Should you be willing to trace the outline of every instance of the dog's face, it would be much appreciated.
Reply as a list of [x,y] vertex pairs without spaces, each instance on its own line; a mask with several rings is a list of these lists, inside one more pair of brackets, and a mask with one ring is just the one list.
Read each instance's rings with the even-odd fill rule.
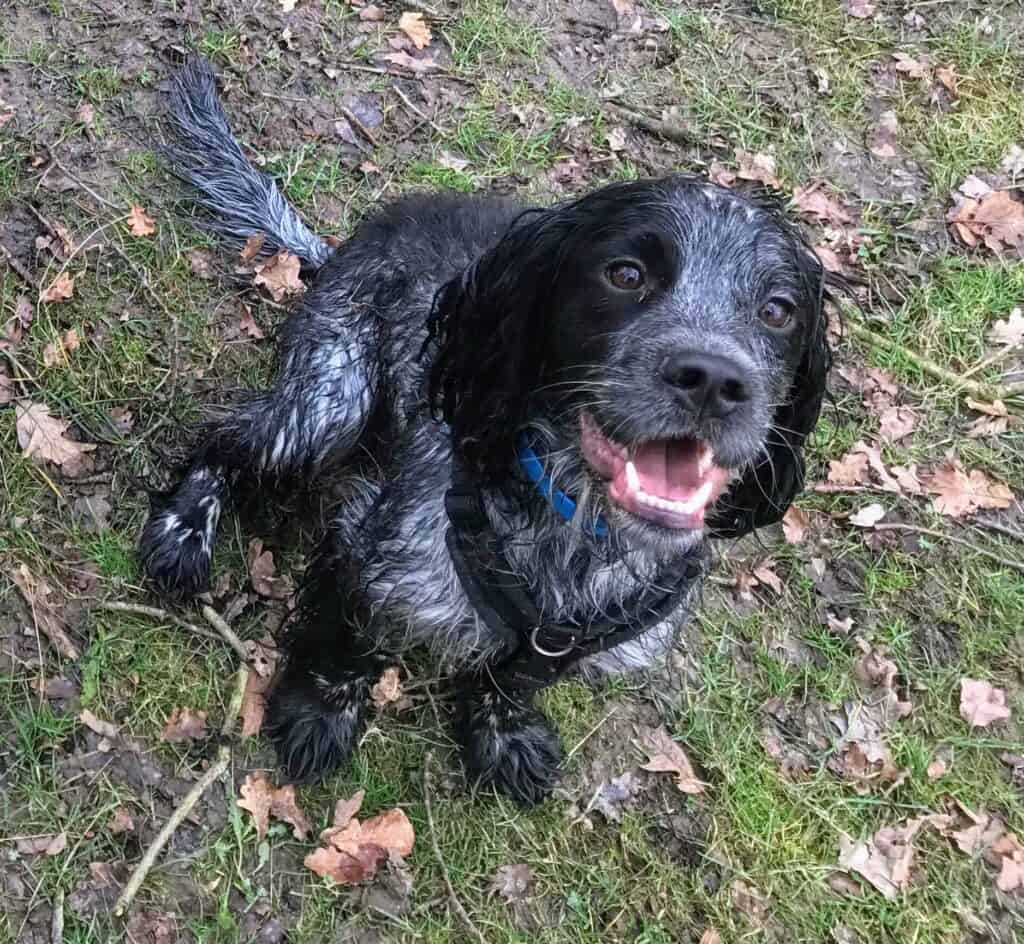
[[[490,365],[491,380],[520,411],[515,428],[542,422],[558,431],[554,449],[576,454],[594,485],[605,492],[608,523],[630,543],[682,549],[697,540],[709,522],[719,531],[738,533],[781,516],[800,484],[802,469],[799,450],[819,411],[827,359],[822,311],[823,273],[819,263],[791,226],[776,213],[717,187],[684,178],[612,187],[518,225],[506,240],[519,238],[518,252],[504,257],[501,277],[526,284],[504,289],[513,302],[519,298],[522,337],[512,330],[511,314],[491,325],[491,337],[500,344]],[[501,383],[513,363],[520,381]]]

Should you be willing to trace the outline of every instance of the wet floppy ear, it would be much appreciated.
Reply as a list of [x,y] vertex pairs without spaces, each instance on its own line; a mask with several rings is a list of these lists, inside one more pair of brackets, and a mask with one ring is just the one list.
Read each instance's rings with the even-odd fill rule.
[[828,274],[810,250],[806,249],[800,255],[803,277],[807,286],[811,311],[804,330],[802,356],[785,399],[775,413],[761,458],[731,488],[719,504],[709,522],[709,531],[716,537],[738,537],[781,520],[789,506],[803,488],[805,475],[804,444],[817,422],[825,394],[831,355],[827,340],[827,315],[825,305],[833,288],[845,291],[845,284]]
[[430,377],[430,400],[435,413],[450,425],[457,453],[478,473],[487,477],[502,477],[514,455],[516,433],[526,419],[530,396],[539,383],[545,355],[544,344],[547,308],[557,273],[564,229],[561,210],[529,211],[514,224],[500,242],[461,275],[443,287],[436,298],[430,324],[431,343],[437,346]]

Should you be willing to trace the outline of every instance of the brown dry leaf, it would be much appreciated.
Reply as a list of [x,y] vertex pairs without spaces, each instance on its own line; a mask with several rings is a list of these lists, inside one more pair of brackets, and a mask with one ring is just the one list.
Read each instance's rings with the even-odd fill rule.
[[402,51],[397,51],[385,55],[383,60],[417,74],[427,74],[436,71],[439,67],[438,63],[433,58],[416,58]]
[[946,774],[948,770],[948,766],[946,762],[940,758],[937,758],[928,764],[926,771],[926,776],[931,780],[939,779]]
[[840,836],[839,864],[842,869],[859,874],[887,898],[893,899],[908,887],[911,879],[914,853],[913,840],[924,826],[929,825],[941,831],[948,828],[952,818],[941,814],[932,814],[907,820],[895,826],[882,828],[868,840],[855,841],[845,834]]
[[17,851],[24,855],[35,855],[42,854],[48,856],[54,856],[65,850],[67,846],[67,833],[63,831],[57,834],[37,836],[17,839],[16,844]]
[[25,564],[21,563],[16,569],[9,571],[8,576],[17,587],[30,612],[35,626],[46,637],[61,656],[72,661],[78,660],[81,652],[65,630],[61,614],[62,609],[52,597],[53,590],[44,579],[36,577]]
[[243,314],[239,319],[236,326],[238,333],[254,340],[259,340],[264,339],[265,333],[255,320],[250,309],[243,305]]
[[297,805],[294,785],[288,785],[275,788],[262,771],[248,774],[241,788],[241,798],[235,801],[239,807],[248,811],[252,814],[257,833],[257,838],[261,839],[265,837],[271,816],[292,826],[295,839],[304,840],[311,827],[309,822]]
[[252,283],[257,286],[264,286],[274,301],[281,302],[288,296],[302,294],[306,289],[300,278],[301,263],[297,256],[286,250],[282,250],[258,267]]
[[357,884],[373,877],[379,866],[393,854],[404,857],[412,851],[415,837],[412,825],[403,810],[397,809],[388,810],[361,823],[355,816],[362,802],[363,794],[360,790],[352,799],[339,801],[335,811],[334,826],[322,832],[320,837],[324,845],[308,855],[304,861],[306,867],[323,877],[329,877],[341,884]]
[[87,709],[83,709],[78,716],[78,720],[95,733],[106,738],[113,739],[117,737],[119,733],[118,726],[110,722],[100,720],[93,713]]
[[84,453],[94,450],[96,445],[79,443],[69,439],[64,434],[71,424],[52,416],[47,405],[21,401],[15,404],[15,422],[19,444],[26,457],[35,457],[61,466],[70,465],[72,475],[76,466],[81,463]]
[[902,73],[911,78],[918,79],[928,79],[930,75],[930,64],[925,61],[918,60],[903,52],[895,52],[892,57],[894,62],[894,68],[897,72]]
[[240,712],[241,718],[241,737],[255,736],[261,730],[266,708],[266,694],[272,684],[277,658],[277,650],[249,641],[246,648],[252,646],[253,654],[251,658]]
[[368,4],[359,11],[359,20],[366,22],[376,22],[384,20],[386,16],[386,12],[380,7],[374,4]]
[[679,744],[672,739],[664,725],[644,730],[641,735],[641,746],[650,759],[640,768],[652,772],[664,772],[673,773],[676,777],[676,787],[684,794],[699,794],[705,791],[707,784],[697,778],[691,762]]
[[735,175],[742,179],[761,183],[778,190],[782,190],[782,185],[777,176],[777,166],[775,156],[764,152],[753,153],[741,150],[737,150],[735,155],[739,168]]
[[891,470],[893,476],[898,486],[900,493],[914,495],[919,495],[923,493],[923,487],[918,477],[916,464],[912,464],[908,466],[893,466]]
[[874,15],[875,11],[875,4],[869,0],[842,0],[842,6],[843,12],[852,17],[860,19],[867,19]]
[[156,221],[147,215],[145,210],[141,206],[133,205],[130,210],[127,220],[130,232],[137,237],[143,237],[151,235],[156,232]]
[[857,527],[872,529],[886,514],[886,510],[881,504],[873,503],[866,506],[848,518],[849,523]]
[[940,66],[935,69],[935,78],[947,91],[952,96],[956,96],[958,92],[958,74],[955,70],[954,66]]
[[134,831],[135,827],[134,821],[128,809],[123,806],[118,806],[106,828],[115,835]]
[[996,881],[997,887],[1004,892],[1019,891],[1024,892],[1024,847],[1013,833],[1006,833],[991,846],[986,858],[990,861],[995,858],[999,860],[1000,872]]
[[1006,319],[999,319],[993,325],[988,334],[988,342],[1005,347],[1013,348],[1024,345],[1024,309],[1017,307],[1012,310]]
[[961,678],[960,715],[973,727],[986,727],[996,721],[1010,719],[1011,711],[1006,704],[1005,690],[992,686],[988,681]]
[[371,701],[377,709],[382,710],[388,705],[399,701],[404,696],[398,667],[391,666],[385,669],[378,681],[371,688]]
[[425,23],[422,13],[407,11],[400,16],[398,27],[409,38],[417,49],[422,49],[429,45],[432,39],[432,35],[429,26]]
[[766,560],[753,569],[752,574],[760,584],[771,588],[776,594],[781,596],[783,593],[783,583],[781,579],[774,571],[775,563],[770,560]]
[[879,417],[879,436],[890,441],[897,441],[909,435],[916,428],[917,418],[915,412],[906,407],[892,406],[884,410]]
[[531,868],[527,864],[501,865],[492,877],[490,888],[490,893],[499,895],[506,903],[522,900],[529,897],[535,884],[535,877]]
[[699,944],[721,944],[721,937],[718,931],[712,928],[707,928],[704,931],[700,940]]
[[170,716],[160,737],[163,742],[178,742],[203,738],[207,736],[206,725],[207,712],[185,708],[175,707]]
[[787,543],[795,545],[803,542],[810,523],[809,515],[796,505],[790,505],[782,519],[782,526],[785,539]]
[[948,455],[944,463],[927,476],[921,478],[928,493],[934,495],[932,508],[939,513],[950,517],[961,518],[984,508],[1001,509],[1010,507],[1014,499],[1013,493],[1005,484],[991,480],[981,470],[973,470],[968,474],[955,456]]
[[982,242],[994,253],[999,254],[1011,249],[1024,258],[1024,202],[1014,196],[1015,191],[996,190],[978,199],[964,198],[948,213],[947,218],[964,244],[972,248]]
[[239,253],[240,257],[244,262],[248,262],[254,259],[260,252],[265,242],[266,237],[263,232],[255,232],[249,235],[244,245]]
[[867,455],[858,451],[852,451],[845,456],[838,460],[830,460],[827,476],[827,482],[833,485],[848,487],[862,485],[867,482],[869,464]]
[[55,341],[45,346],[43,352],[43,361],[45,367],[52,367],[59,363],[66,364],[68,360],[67,355],[80,348],[80,340],[77,330],[72,328],[67,331]]
[[872,131],[869,142],[869,151],[877,157],[886,158],[894,158],[897,154],[896,145],[900,130],[898,118],[895,111],[889,110],[881,114]]
[[247,555],[247,564],[252,585],[257,594],[270,599],[283,600],[291,596],[294,589],[291,579],[285,575],[277,576],[273,553],[263,550],[262,540],[254,538],[249,543]]
[[851,215],[840,203],[823,192],[821,183],[816,183],[805,187],[796,187],[793,193],[794,205],[802,214],[812,216],[831,226],[842,226],[853,222]]
[[40,294],[40,301],[47,304],[64,301],[71,298],[74,292],[74,278],[66,272],[62,272],[53,283]]

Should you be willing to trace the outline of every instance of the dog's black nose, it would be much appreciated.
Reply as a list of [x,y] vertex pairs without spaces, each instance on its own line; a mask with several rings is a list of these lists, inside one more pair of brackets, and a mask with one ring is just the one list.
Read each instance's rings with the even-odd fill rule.
[[663,363],[661,372],[664,380],[673,387],[680,402],[698,417],[723,418],[729,415],[750,398],[749,390],[736,363],[722,356],[696,352],[682,352],[668,357]]

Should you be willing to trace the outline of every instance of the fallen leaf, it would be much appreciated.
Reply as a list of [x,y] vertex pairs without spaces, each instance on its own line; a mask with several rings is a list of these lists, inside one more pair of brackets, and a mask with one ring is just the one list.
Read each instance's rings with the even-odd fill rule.
[[366,22],[376,22],[384,20],[386,16],[385,10],[374,4],[368,4],[359,11],[359,20]]
[[868,840],[855,841],[845,834],[840,835],[839,864],[841,868],[858,874],[864,878],[886,898],[893,899],[908,887],[911,879],[914,853],[913,840],[926,824],[942,830],[951,819],[938,813],[907,820],[895,826],[882,828]]
[[175,707],[172,712],[159,739],[166,742],[177,742],[204,738],[207,734],[206,727],[207,712],[200,710]]
[[915,59],[906,53],[900,52],[893,53],[894,67],[896,71],[904,74],[911,78],[918,79],[928,79],[931,71],[929,63]]
[[965,198],[959,201],[946,217],[960,238],[968,247],[975,248],[982,241],[993,253],[1001,254],[1008,249],[1013,250],[1024,259],[1024,202],[1014,197],[1015,191],[995,190],[980,199]]
[[698,944],[721,944],[721,937],[718,931],[712,928],[706,928],[703,933]]
[[86,126],[92,126],[95,116],[94,106],[87,102],[82,102],[76,110],[76,116],[79,122]]
[[774,571],[774,562],[770,561],[765,561],[752,570],[753,575],[760,584],[771,588],[776,594],[781,596],[783,593],[783,584],[781,579]]
[[616,126],[609,129],[606,135],[609,147],[612,152],[620,152],[626,149],[627,143],[627,134],[625,128],[620,126]]
[[283,600],[293,595],[294,587],[289,576],[277,576],[273,553],[263,550],[263,544],[261,540],[254,538],[249,543],[247,555],[247,564],[252,585],[257,594],[270,599]]
[[251,311],[248,307],[243,305],[243,314],[239,319],[236,326],[238,333],[246,336],[254,340],[259,340],[264,339],[265,335],[263,330],[255,320]]
[[1024,309],[1019,307],[1012,310],[1006,319],[1000,319],[995,322],[988,333],[988,342],[1013,349],[1024,344]]
[[935,69],[935,79],[948,91],[951,96],[956,96],[958,93],[958,75],[953,66],[940,66]]
[[853,222],[851,215],[840,203],[823,192],[821,183],[816,183],[805,187],[798,187],[794,189],[793,196],[794,205],[802,214],[812,216],[827,224],[834,226],[842,226]]
[[47,405],[22,401],[15,404],[15,419],[18,441],[26,457],[34,457],[63,467],[68,466],[69,474],[74,474],[80,468],[84,453],[95,450],[96,445],[79,443],[67,438],[65,434],[71,423],[52,416]]
[[130,232],[137,237],[143,237],[151,235],[156,232],[156,221],[147,215],[145,210],[141,206],[133,205],[130,210],[127,220]]
[[855,486],[865,484],[868,478],[869,459],[863,452],[851,452],[838,460],[830,460],[828,464],[827,482],[834,485],[843,486]]
[[894,158],[897,154],[896,145],[899,134],[899,123],[896,113],[889,109],[881,114],[872,131],[869,142],[869,150],[873,155],[883,158]]
[[240,714],[241,718],[241,737],[252,737],[260,732],[264,718],[266,707],[266,694],[272,684],[277,652],[255,644],[262,652],[267,664],[263,666],[258,657],[250,661]]
[[841,620],[832,611],[826,611],[826,624],[830,631],[843,636],[848,635],[852,631],[854,624],[853,618],[849,616]]
[[664,725],[644,731],[641,736],[641,746],[650,759],[640,768],[648,771],[673,773],[676,777],[676,786],[683,794],[699,794],[704,792],[707,785],[697,778],[691,763],[680,745],[672,739]]
[[535,877],[531,868],[525,864],[499,866],[492,878],[490,888],[490,893],[499,895],[506,903],[522,900],[529,897],[535,884]]
[[80,656],[80,650],[65,630],[62,615],[63,609],[52,599],[53,589],[44,579],[36,577],[25,564],[21,563],[17,568],[9,572],[9,577],[18,589],[29,610],[35,626],[49,641],[61,656],[72,661],[77,660]]
[[884,410],[879,417],[879,435],[883,438],[890,441],[897,441],[909,435],[916,428],[917,416],[913,411],[906,407],[893,406]]
[[860,19],[867,19],[874,15],[875,11],[875,4],[869,0],[842,0],[842,10],[849,16]]
[[80,348],[80,339],[76,329],[69,329],[55,341],[45,345],[43,352],[43,362],[45,367],[52,367],[59,363],[66,364],[68,360],[67,355]]
[[1005,484],[991,480],[981,470],[972,470],[968,475],[956,457],[948,456],[942,464],[928,476],[922,476],[922,481],[928,493],[934,496],[932,504],[935,511],[948,517],[962,518],[982,508],[1001,509],[1010,507],[1014,500],[1013,493]]
[[810,521],[809,515],[796,505],[790,505],[783,517],[782,522],[783,531],[786,542],[794,545],[802,543],[805,537]]
[[252,233],[248,236],[244,245],[239,253],[240,258],[246,262],[253,260],[260,252],[264,245],[266,237],[264,233],[260,231]]
[[304,861],[306,866],[320,876],[329,877],[341,884],[357,884],[373,877],[380,865],[392,855],[403,857],[412,852],[415,839],[414,830],[404,811],[396,808],[384,812],[363,822],[354,817],[362,801],[362,790],[349,801],[339,801],[335,813],[335,825],[320,834],[324,846],[307,855]]
[[306,289],[300,278],[301,263],[297,256],[283,249],[267,261],[257,267],[253,281],[256,286],[264,286],[274,301],[281,302],[288,296],[302,294]]
[[66,272],[62,272],[51,285],[40,294],[40,301],[47,304],[64,301],[71,298],[74,292],[74,279]]
[[134,831],[135,826],[134,821],[128,809],[123,806],[118,806],[106,828],[115,835]]
[[42,854],[48,856],[54,856],[65,850],[67,846],[67,833],[63,831],[57,834],[37,836],[26,838],[16,839],[16,847],[18,852],[24,855],[35,855]]
[[986,727],[996,721],[1010,719],[1011,711],[1007,705],[1005,690],[993,687],[988,681],[961,678],[960,715],[973,727]]
[[931,780],[939,779],[947,773],[948,769],[947,763],[940,758],[936,758],[927,765],[926,772],[926,776]]
[[422,49],[430,44],[432,37],[431,31],[425,22],[422,13],[407,11],[400,16],[398,27],[409,38],[417,49]]
[[782,185],[777,176],[777,164],[774,156],[764,152],[753,153],[737,149],[735,157],[739,167],[736,175],[742,179],[761,183],[778,190],[782,190]]
[[371,688],[371,701],[377,709],[382,710],[388,705],[399,701],[403,695],[403,690],[400,679],[399,669],[393,666],[385,669],[380,678]]
[[872,528],[886,515],[886,509],[880,504],[874,503],[868,505],[849,517],[849,523],[862,528]]
[[1024,847],[1013,833],[1006,833],[992,845],[986,858],[990,860],[994,858],[999,859],[1000,872],[996,881],[997,887],[1004,892],[1008,892],[1020,890],[1024,891]]
[[87,709],[83,709],[78,716],[79,721],[95,733],[106,738],[113,739],[117,737],[119,733],[118,726],[110,722],[100,720],[93,713]]
[[237,806],[250,812],[253,818],[259,840],[265,837],[271,816],[292,826],[295,838],[301,840],[305,838],[311,827],[296,801],[294,784],[275,788],[262,771],[248,774],[242,785],[240,798],[236,800]]
[[438,63],[433,58],[416,58],[402,51],[398,51],[387,54],[383,57],[385,61],[417,74],[427,74],[436,71],[439,67]]

